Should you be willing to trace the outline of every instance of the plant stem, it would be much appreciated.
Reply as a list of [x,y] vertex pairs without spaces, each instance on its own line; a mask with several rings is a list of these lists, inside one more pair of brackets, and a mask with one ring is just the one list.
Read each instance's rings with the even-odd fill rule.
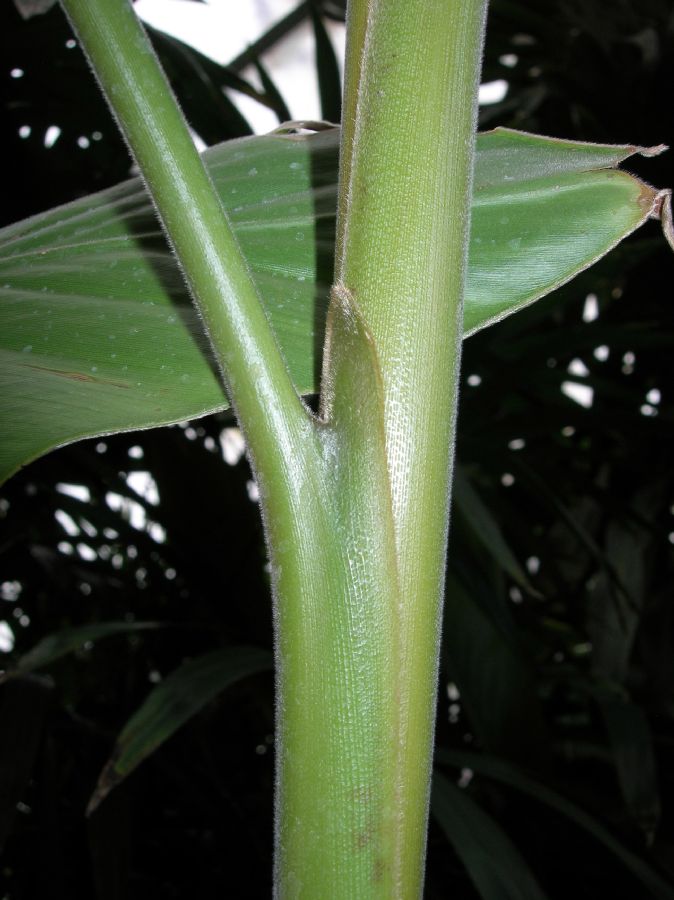
[[383,383],[386,452],[390,479],[401,603],[399,624],[398,696],[400,708],[398,816],[405,819],[398,833],[399,896],[408,898],[420,894],[426,828],[441,609],[461,339],[462,301],[466,264],[477,96],[487,0],[353,0],[349,9],[344,117],[341,160],[336,278],[354,296],[377,349]]
[[281,898],[413,898],[422,891],[439,631],[466,253],[477,87],[486,0],[354,0],[350,11],[339,215],[337,278],[328,322],[320,420],[312,419],[298,398],[229,225],[147,38],[126,0],[63,0],[139,165],[207,327],[258,476],[274,585],[277,644],[277,704],[276,895]]
[[398,584],[384,439],[381,379],[373,344],[348,296],[336,294],[327,322],[331,341],[330,379],[324,386],[323,409],[325,420],[318,430],[322,451],[320,476],[306,493],[297,514],[301,531],[292,547],[270,539],[276,583],[277,636],[277,767],[275,896],[279,898],[328,898],[338,900],[396,897],[396,741],[399,733],[396,694]]
[[279,898],[409,899],[422,893],[450,480],[461,333],[461,306],[466,264],[477,93],[485,11],[484,0],[355,0],[350,7],[341,165],[337,275],[328,324],[321,395],[323,474],[297,514],[304,517],[303,546],[276,556],[277,541],[269,541],[277,564],[278,694],[278,760],[276,894]]
[[133,153],[204,322],[226,382],[228,393],[248,442],[258,476],[278,486],[273,497],[279,498],[279,515],[286,509],[281,487],[294,479],[286,460],[301,456],[310,419],[296,392],[248,270],[215,189],[196,150],[183,117],[147,37],[128,0],[63,0],[63,5]]

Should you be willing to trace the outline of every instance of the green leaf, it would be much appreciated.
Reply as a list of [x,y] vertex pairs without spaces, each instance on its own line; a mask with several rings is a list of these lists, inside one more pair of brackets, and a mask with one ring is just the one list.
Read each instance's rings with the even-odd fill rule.
[[527,576],[504,537],[501,528],[474,488],[461,465],[457,465],[454,472],[453,491],[454,512],[462,516],[465,521],[486,549],[504,571],[516,582],[532,594],[537,595]]
[[314,31],[316,67],[321,107],[321,114],[324,120],[338,124],[341,120],[341,107],[342,93],[339,69],[333,45],[322,19],[321,15],[316,6],[312,6],[311,17]]
[[660,900],[674,900],[674,887],[666,882],[650,865],[625,847],[596,819],[572,802],[510,763],[495,757],[469,752],[441,749],[436,752],[436,760],[441,763],[471,770],[522,792],[562,814],[601,843],[622,862],[649,891],[649,895]]
[[66,655],[80,648],[87,642],[93,642],[109,636],[159,628],[161,624],[153,622],[108,622],[102,623],[64,628],[43,638],[30,650],[19,659],[15,667],[0,676],[0,683],[12,677],[25,674],[47,666]]
[[249,675],[270,669],[272,665],[272,657],[268,652],[252,647],[237,646],[218,649],[185,663],[154,688],[141,706],[125,725],[117,740],[112,756],[104,768],[88,807],[88,813],[93,812],[107,794],[127,776],[148,756],[192,717],[226,688]]
[[172,87],[191,126],[209,146],[223,140],[253,134],[250,125],[224,91],[224,87],[229,87],[253,97],[260,102],[265,102],[245,81],[181,41],[157,29],[148,26],[148,34],[156,51],[160,57]]
[[[0,481],[48,450],[80,438],[171,423],[225,409],[228,405],[202,327],[138,178],[0,231],[0,422],[4,437],[0,451]],[[465,330],[468,334],[539,298],[591,263],[652,215],[668,215],[668,197],[626,174],[610,168],[585,172],[588,166],[612,166],[637,151],[635,147],[594,147],[499,130],[478,136],[469,273],[465,309]],[[229,142],[210,149],[204,156],[235,229],[298,389],[306,395],[317,391],[327,299],[332,276],[339,131],[332,129],[312,135],[270,135]]]
[[513,758],[526,759],[536,755],[542,742],[544,723],[533,670],[519,644],[517,631],[511,637],[480,600],[477,588],[465,585],[450,572],[447,582],[443,635],[444,664],[448,676],[458,687],[460,698],[473,730],[486,748]]
[[465,866],[472,881],[483,900],[544,900],[545,896],[529,867],[503,829],[463,790],[457,787],[443,775],[436,771],[433,776],[431,807],[432,813]]
[[260,61],[256,59],[255,67],[259,76],[264,92],[269,104],[276,112],[280,122],[286,122],[291,121],[292,117],[283,97],[266,69]]
[[642,708],[617,694],[596,697],[607,729],[611,751],[624,800],[635,822],[643,832],[648,843],[652,844],[661,814],[661,809],[656,760],[654,751],[652,730],[647,716]]

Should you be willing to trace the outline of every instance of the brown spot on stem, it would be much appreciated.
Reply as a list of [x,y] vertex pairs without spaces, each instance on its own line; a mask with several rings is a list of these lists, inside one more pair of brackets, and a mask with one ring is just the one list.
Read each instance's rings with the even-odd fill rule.
[[375,858],[373,866],[373,883],[379,884],[383,881],[386,869],[386,865],[384,861],[380,858]]
[[371,825],[356,834],[355,843],[356,850],[363,850],[372,842],[374,835],[375,828]]

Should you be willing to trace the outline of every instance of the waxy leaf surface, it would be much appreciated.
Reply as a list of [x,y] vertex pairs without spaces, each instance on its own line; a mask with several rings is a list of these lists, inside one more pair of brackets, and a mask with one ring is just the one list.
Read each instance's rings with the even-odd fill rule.
[[[139,178],[0,230],[0,481],[50,449],[84,437],[167,424],[225,409],[228,405],[206,337]],[[640,148],[578,144],[500,129],[478,136],[464,330],[466,336],[544,295],[595,261],[648,218],[668,209],[667,192],[658,192],[614,167]],[[247,260],[298,390],[305,395],[317,392],[327,301],[332,275],[339,131],[333,128],[311,135],[275,134],[229,142],[207,150],[204,156]]]

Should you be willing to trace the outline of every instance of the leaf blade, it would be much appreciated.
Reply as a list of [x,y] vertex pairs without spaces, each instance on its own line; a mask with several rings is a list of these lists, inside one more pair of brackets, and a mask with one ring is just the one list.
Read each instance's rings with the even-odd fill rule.
[[449,779],[436,771],[433,775],[431,810],[465,867],[473,883],[483,900],[544,900],[545,896],[533,873],[508,836],[496,822],[465,791],[453,785]]
[[[228,403],[198,319],[140,182],[135,180],[0,231],[0,419],[6,436],[0,449],[0,481],[49,449],[85,437],[168,424],[226,409]],[[667,217],[667,198],[624,173],[609,168],[587,173],[588,165],[614,165],[636,150],[632,147],[600,147],[499,130],[478,136],[476,182],[464,326],[467,335],[534,301],[582,269],[662,207],[663,219]],[[204,155],[249,264],[298,390],[306,394],[317,390],[332,263],[337,166],[338,131],[334,129],[307,136],[269,135],[230,142],[210,149]],[[510,168],[503,165],[510,152]]]
[[13,677],[30,673],[47,666],[91,641],[99,640],[103,638],[145,630],[153,630],[161,627],[160,623],[152,622],[125,622],[121,621],[90,624],[65,628],[45,636],[17,661],[17,665],[0,676],[0,684]]
[[546,804],[573,822],[600,842],[622,862],[647,888],[653,895],[661,900],[672,900],[674,896],[674,888],[669,884],[646,862],[622,845],[603,825],[574,803],[510,763],[492,756],[470,752],[441,749],[435,754],[439,762],[451,765],[470,768],[474,771],[531,796],[539,802]]
[[272,655],[255,647],[236,646],[216,650],[186,662],[152,690],[142,705],[127,722],[117,739],[112,756],[104,768],[88,807],[87,814],[91,814],[110,791],[132,772],[136,767],[194,715],[226,688],[249,675],[270,669],[272,665]]

